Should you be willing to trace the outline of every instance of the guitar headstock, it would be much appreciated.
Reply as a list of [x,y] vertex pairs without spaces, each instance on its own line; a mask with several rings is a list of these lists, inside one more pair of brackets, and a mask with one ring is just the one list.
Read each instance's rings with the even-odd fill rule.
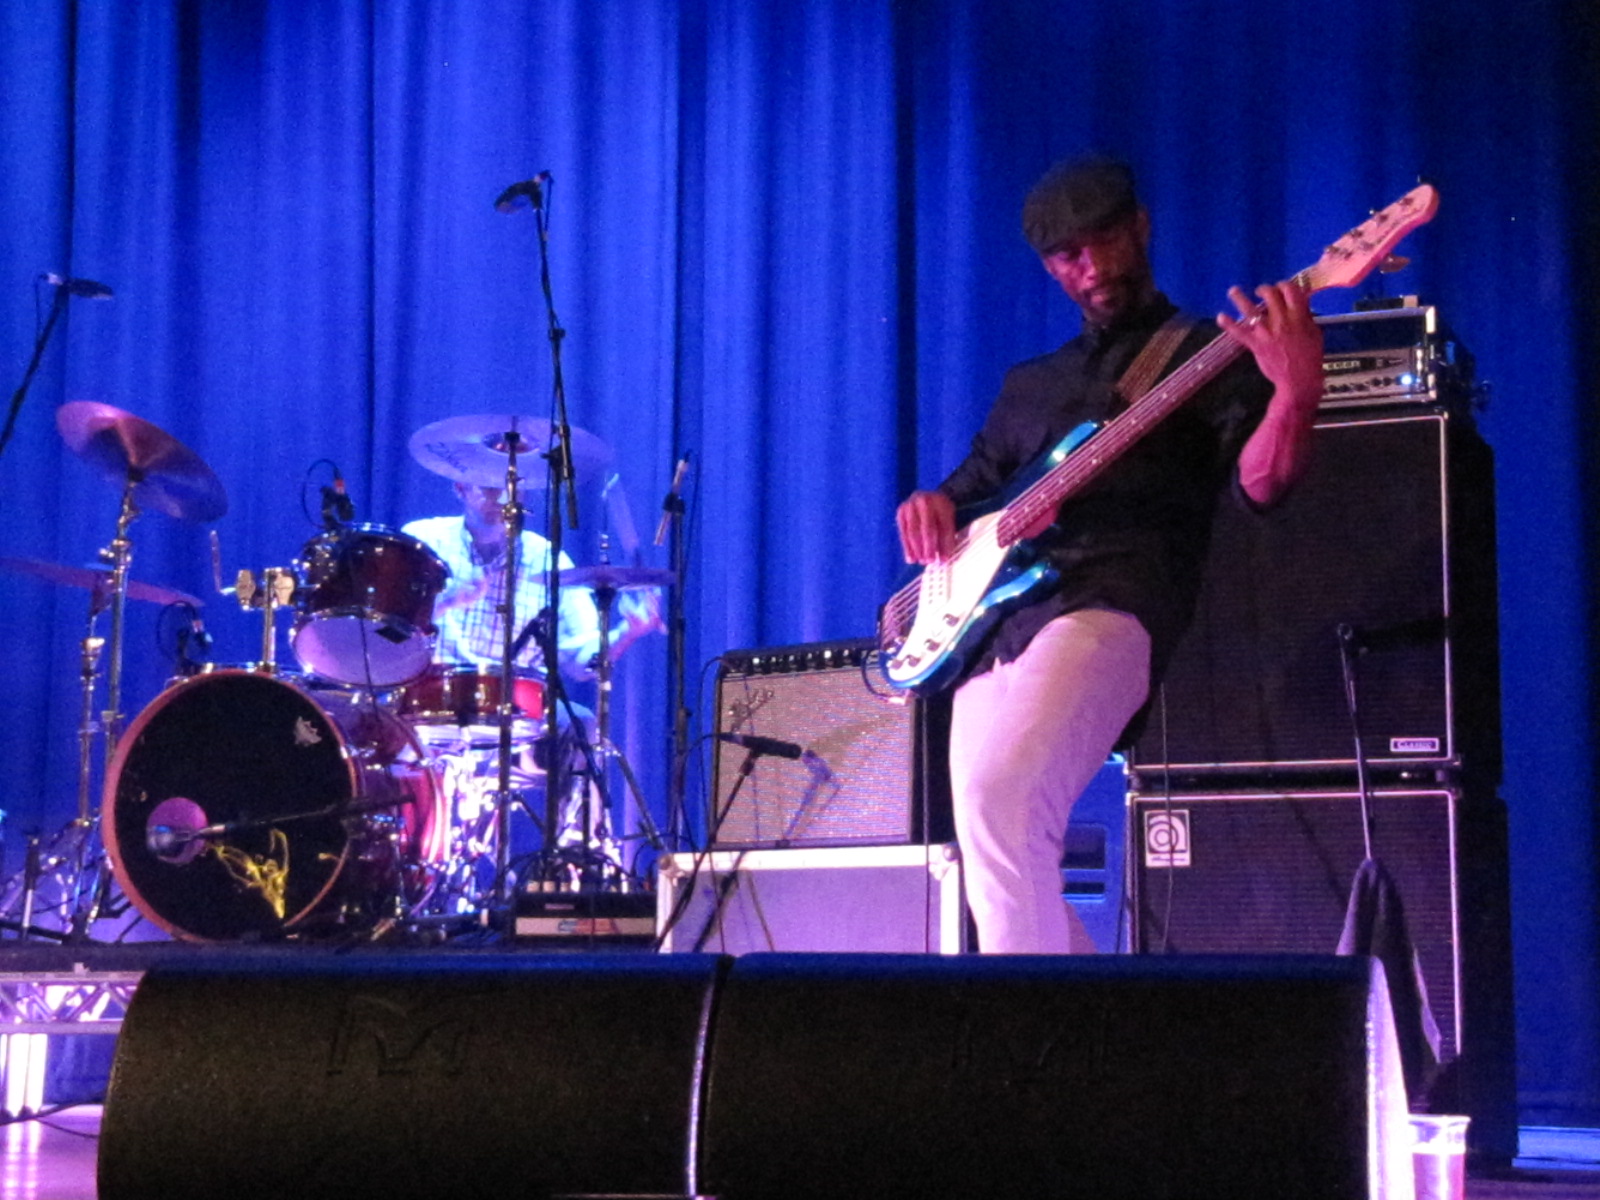
[[1356,286],[1387,259],[1395,246],[1413,230],[1430,221],[1437,212],[1439,200],[1437,190],[1429,184],[1418,186],[1341,237],[1326,249],[1317,263],[1303,272],[1299,278],[1310,292],[1327,288]]

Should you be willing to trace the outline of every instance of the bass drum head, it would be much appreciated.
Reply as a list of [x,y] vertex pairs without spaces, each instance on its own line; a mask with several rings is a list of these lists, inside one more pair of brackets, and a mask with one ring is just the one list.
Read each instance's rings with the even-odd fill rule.
[[[419,859],[417,849],[440,838],[437,788],[402,723],[385,712],[348,706],[338,713],[284,680],[249,672],[221,671],[187,680],[165,691],[137,718],[118,747],[106,785],[102,830],[117,880],[130,900],[157,925],[174,936],[206,941],[275,936],[332,923],[348,933],[403,904],[419,903],[431,882],[431,865]],[[201,839],[187,836],[200,827],[211,831]]]

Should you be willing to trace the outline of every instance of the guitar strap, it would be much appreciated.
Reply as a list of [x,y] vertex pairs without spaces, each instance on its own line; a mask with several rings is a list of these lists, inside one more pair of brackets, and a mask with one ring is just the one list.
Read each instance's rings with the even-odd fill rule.
[[1179,346],[1193,328],[1193,323],[1181,313],[1170,317],[1152,336],[1119,379],[1114,389],[1126,405],[1131,406],[1150,389]]

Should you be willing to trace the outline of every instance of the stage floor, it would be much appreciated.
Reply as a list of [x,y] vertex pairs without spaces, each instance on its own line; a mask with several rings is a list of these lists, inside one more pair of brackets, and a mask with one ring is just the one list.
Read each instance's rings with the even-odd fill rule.
[[[96,1200],[95,1160],[101,1113],[99,1106],[82,1106],[43,1120],[22,1122],[6,1127],[0,1148],[0,1195],[9,1200]],[[1523,1161],[1503,1178],[1468,1178],[1466,1200],[1600,1200],[1600,1163],[1557,1166],[1547,1163],[1533,1165]]]

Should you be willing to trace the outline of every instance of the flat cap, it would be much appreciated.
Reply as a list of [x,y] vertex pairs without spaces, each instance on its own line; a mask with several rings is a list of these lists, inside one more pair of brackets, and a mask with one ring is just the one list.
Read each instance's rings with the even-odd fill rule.
[[1101,230],[1134,213],[1138,206],[1132,170],[1124,163],[1101,155],[1066,160],[1053,166],[1032,188],[1025,200],[1022,212],[1023,235],[1036,252],[1043,255],[1063,241]]

